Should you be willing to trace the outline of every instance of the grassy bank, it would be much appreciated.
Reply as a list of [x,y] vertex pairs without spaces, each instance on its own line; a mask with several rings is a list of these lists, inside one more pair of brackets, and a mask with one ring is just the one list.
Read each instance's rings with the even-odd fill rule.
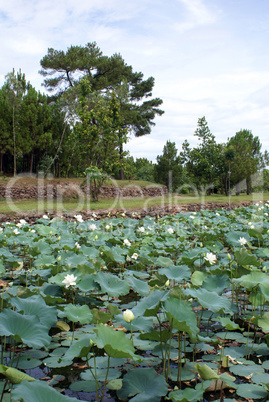
[[251,195],[241,194],[238,196],[233,195],[230,198],[222,195],[199,196],[177,195],[171,194],[167,196],[149,197],[137,197],[117,199],[105,198],[95,202],[86,199],[86,197],[82,197],[77,200],[65,200],[60,202],[56,200],[51,201],[41,200],[43,201],[33,200],[18,200],[14,201],[2,200],[0,202],[0,213],[5,214],[17,214],[29,212],[37,213],[52,212],[62,213],[66,212],[75,213],[85,210],[116,209],[134,209],[147,208],[155,206],[165,206],[163,205],[177,206],[196,203],[200,204],[211,203],[224,203],[239,204],[244,201],[255,202],[261,201],[269,199],[269,192],[265,193],[254,193]]

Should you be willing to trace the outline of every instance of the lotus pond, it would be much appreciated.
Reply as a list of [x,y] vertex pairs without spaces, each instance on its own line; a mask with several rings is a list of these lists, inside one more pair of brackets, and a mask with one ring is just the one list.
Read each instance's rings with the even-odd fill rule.
[[123,217],[84,221],[79,214],[70,222],[46,216],[31,225],[24,221],[2,224],[0,231],[1,310],[0,315],[1,356],[0,373],[0,401],[53,402],[82,400],[87,401],[184,401],[245,400],[264,401],[268,399],[269,377],[269,245],[269,203],[261,203],[245,208],[179,214],[156,219],[149,217],[141,220]]

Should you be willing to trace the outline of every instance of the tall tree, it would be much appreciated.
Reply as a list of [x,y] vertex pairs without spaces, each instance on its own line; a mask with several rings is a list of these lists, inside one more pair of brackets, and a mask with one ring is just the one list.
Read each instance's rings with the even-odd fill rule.
[[156,182],[163,184],[167,186],[169,191],[173,191],[177,190],[182,183],[182,171],[183,169],[181,164],[180,157],[177,153],[178,152],[176,146],[175,142],[167,141],[163,149],[163,154],[158,156],[157,157],[157,162],[154,168],[154,177]]
[[91,97],[91,104],[89,107],[87,96],[90,91],[89,85],[87,79],[83,79],[80,83],[81,91],[79,116],[80,120],[75,127],[75,132],[79,141],[81,154],[84,156],[85,169],[88,166],[96,166],[105,172],[110,173],[113,169],[115,164],[119,164],[118,151],[119,147],[127,140],[127,133],[126,129],[122,127],[122,118],[119,112],[119,104],[114,93],[110,93],[106,96],[102,96],[98,93],[94,93]]
[[[120,106],[120,113],[122,117],[122,128],[127,129],[136,136],[140,136],[151,133],[151,128],[155,123],[153,121],[156,115],[161,115],[164,113],[159,107],[162,103],[161,98],[152,98],[152,92],[154,85],[154,78],[150,77],[144,80],[142,72],[133,72],[132,66],[127,65],[120,54],[115,54],[109,57],[102,54],[101,50],[97,47],[96,43],[89,43],[85,46],[71,46],[66,52],[49,49],[47,54],[41,61],[42,68],[39,72],[45,77],[44,82],[45,87],[53,93],[54,97],[58,98],[63,96],[68,97],[68,105],[77,105],[78,95],[78,84],[83,77],[87,77],[92,92],[98,91],[102,94],[106,94],[113,91],[119,100]],[[119,148],[120,157],[121,159],[123,150]],[[76,110],[76,106],[72,111]]]
[[231,137],[228,142],[228,146],[234,150],[235,155],[231,163],[231,181],[236,184],[245,179],[246,181],[247,194],[250,194],[252,191],[252,185],[251,176],[259,170],[263,166],[264,156],[261,151],[261,144],[258,136],[254,137],[251,131],[246,129],[243,129],[236,133],[235,136]]
[[195,131],[194,135],[197,136],[200,142],[197,147],[190,149],[189,144],[185,142],[183,151],[181,154],[181,159],[184,160],[187,171],[193,182],[199,190],[203,186],[207,187],[209,193],[211,188],[219,177],[222,165],[222,159],[221,145],[216,143],[214,135],[210,131],[205,117],[203,117],[198,119],[197,129]]
[[6,78],[6,82],[5,82],[4,86],[8,94],[12,108],[12,122],[13,144],[13,171],[14,177],[16,174],[16,155],[17,151],[16,147],[18,118],[19,114],[19,109],[21,105],[22,99],[28,87],[28,85],[25,78],[25,74],[22,74],[21,70],[16,74],[14,68],[13,71],[7,74],[5,78]]
[[23,98],[21,105],[19,119],[21,136],[23,139],[21,147],[24,153],[29,154],[30,158],[30,166],[29,168],[31,174],[33,170],[34,153],[38,150],[42,151],[49,145],[53,134],[50,132],[52,118],[50,109],[48,105],[46,96],[37,91],[30,85],[26,94]]
[[4,171],[3,170],[3,157],[5,153],[12,153],[13,146],[12,131],[12,109],[7,92],[3,87],[0,91],[0,141],[1,145],[0,152],[0,172]]

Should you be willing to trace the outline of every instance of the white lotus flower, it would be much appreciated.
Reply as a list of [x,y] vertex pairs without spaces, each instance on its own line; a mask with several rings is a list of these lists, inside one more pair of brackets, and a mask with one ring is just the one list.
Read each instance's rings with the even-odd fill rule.
[[169,234],[173,234],[174,232],[173,228],[167,228],[166,230]]
[[76,286],[76,281],[77,277],[76,277],[72,274],[70,275],[66,275],[63,281],[61,282],[64,283],[66,288],[68,288],[70,286]]
[[49,219],[48,215],[43,215],[43,217],[41,218],[45,219]]
[[105,227],[106,230],[110,230],[111,226],[107,224]]
[[76,222],[80,222],[80,223],[84,221],[82,217],[82,215],[78,214],[79,215],[74,215],[74,218],[78,221]]
[[75,244],[75,248],[80,249],[81,247],[77,241]]
[[247,242],[247,241],[244,237],[240,237],[240,239],[238,240],[241,246],[245,245]]
[[90,227],[90,228],[92,231],[97,230],[97,226],[95,224],[91,224]]
[[217,212],[216,211],[216,216],[220,216],[221,215]]
[[145,228],[143,226],[141,227],[140,227],[137,229],[139,232],[144,233],[145,232]]
[[124,240],[124,245],[129,246],[127,247],[131,246],[131,242],[127,239]]
[[17,235],[20,233],[16,227],[13,231],[14,234]]
[[27,224],[26,220],[24,219],[20,219],[20,224],[23,225]]
[[31,233],[35,233],[36,232],[33,228],[31,231]]
[[19,229],[20,227],[21,229],[22,225],[21,223],[17,223],[16,225]]
[[191,215],[190,214],[190,219],[194,219],[195,217]]
[[135,318],[133,313],[132,311],[127,309],[127,311],[126,309],[123,313],[123,317],[126,322],[129,323]]
[[216,263],[217,261],[216,255],[212,253],[207,253],[205,257],[203,258],[207,261],[212,265]]
[[133,259],[137,260],[138,256],[138,255],[139,254],[135,253],[130,257]]
[[0,232],[4,231],[2,230],[4,229],[0,227]]

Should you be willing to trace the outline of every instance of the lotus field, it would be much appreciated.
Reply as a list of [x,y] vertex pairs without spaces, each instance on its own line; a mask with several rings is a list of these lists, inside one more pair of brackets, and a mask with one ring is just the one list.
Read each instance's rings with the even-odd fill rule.
[[113,401],[154,402],[160,401],[267,400],[269,384],[269,217],[269,202],[229,211],[225,210],[190,212],[156,219],[148,216],[141,220],[120,215],[116,218],[83,221],[81,215],[77,215],[69,222],[59,218],[50,219],[46,214],[32,225],[21,219],[19,223],[3,223],[0,229],[1,310],[0,315],[1,358],[0,371],[0,401],[46,402],[51,401]]

